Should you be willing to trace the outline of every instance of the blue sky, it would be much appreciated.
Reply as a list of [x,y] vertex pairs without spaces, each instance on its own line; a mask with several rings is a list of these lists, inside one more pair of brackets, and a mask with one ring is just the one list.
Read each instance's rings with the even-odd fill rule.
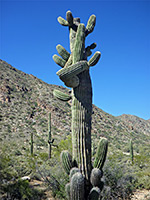
[[65,17],[67,10],[71,10],[74,17],[80,17],[82,23],[86,24],[91,14],[95,14],[97,18],[96,25],[94,32],[89,35],[86,39],[86,45],[96,42],[97,46],[93,53],[98,50],[103,54],[98,64],[90,69],[93,88],[93,103],[100,108],[109,113],[115,116],[123,114],[131,114],[146,119],[150,119],[150,1],[88,1],[60,1],[54,0],[48,1],[28,0],[24,1],[2,0],[0,2],[0,52],[0,58],[18,69],[30,74],[34,75],[46,82],[52,84],[60,85],[64,86],[55,73],[60,69],[54,62],[52,58],[53,54],[57,53],[56,48],[56,44],[62,44],[69,52],[69,33],[68,28],[60,25],[57,21],[58,16]]

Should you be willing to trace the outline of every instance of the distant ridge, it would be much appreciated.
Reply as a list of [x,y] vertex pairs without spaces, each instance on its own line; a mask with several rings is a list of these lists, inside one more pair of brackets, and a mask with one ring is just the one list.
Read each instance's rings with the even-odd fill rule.
[[[28,139],[31,132],[34,132],[38,139],[40,146],[40,141],[47,141],[47,125],[48,113],[51,112],[52,114],[52,131],[54,136],[58,142],[63,138],[70,134],[71,120],[71,99],[68,103],[60,101],[53,96],[53,90],[57,88],[67,93],[70,91],[63,87],[46,83],[36,77],[32,75],[27,74],[13,67],[5,61],[0,60],[0,114],[0,142],[7,139],[11,140],[15,139],[23,141],[24,143],[28,143]],[[92,136],[94,139],[94,143],[98,143],[97,142],[101,136],[107,137],[110,141],[116,145],[117,142],[118,146],[127,145],[130,139],[131,138],[141,144],[141,145],[150,143],[150,120],[145,120],[140,118],[136,116],[123,114],[122,116],[115,117],[105,112],[99,108],[94,105],[93,104],[92,126]]]

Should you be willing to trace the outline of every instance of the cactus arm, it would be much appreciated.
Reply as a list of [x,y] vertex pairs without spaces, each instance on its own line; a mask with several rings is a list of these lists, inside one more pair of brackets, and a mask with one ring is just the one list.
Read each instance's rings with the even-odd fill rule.
[[89,46],[85,48],[87,58],[89,56],[91,56],[92,52]]
[[64,59],[55,54],[54,56],[53,54],[53,59],[55,62],[57,64],[63,68],[65,66],[66,62]]
[[70,66],[60,69],[57,73],[57,74],[64,83],[65,81],[65,80],[74,76],[75,75],[77,75],[82,72],[88,69],[89,67],[87,63],[87,61],[78,61],[80,62],[75,62],[77,63],[73,64]]
[[100,182],[103,175],[103,173],[100,169],[96,168],[93,168],[91,172],[91,175],[90,180],[92,185],[96,187],[96,186],[99,187],[100,186]]
[[68,26],[69,25],[67,21],[68,20],[66,20],[60,16],[57,18],[57,19],[60,24],[64,26]]
[[102,170],[104,163],[106,159],[108,147],[108,142],[106,138],[101,138],[99,142],[99,143],[96,155],[93,166],[95,167],[93,168],[100,168],[98,169]]
[[89,67],[90,66],[93,66],[97,64],[100,58],[101,54],[98,50],[96,53],[95,51],[95,53],[92,57],[88,62]]
[[70,188],[70,192],[71,200],[85,200],[84,197],[84,179],[83,175],[79,172],[78,172],[74,174],[71,179]]
[[85,50],[86,52],[87,57],[91,55],[92,53],[91,49],[94,49],[96,47],[96,43],[92,43],[89,47],[88,45]]
[[60,154],[62,164],[65,171],[69,176],[70,172],[70,171],[73,166],[72,159],[72,157],[67,150],[65,150],[61,152],[61,156]]
[[95,43],[93,43],[90,45],[90,49],[92,49],[96,48],[97,44]]
[[63,101],[67,101],[71,99],[71,95],[65,93],[55,89],[53,92],[53,95],[57,98]]
[[86,37],[89,33],[93,32],[96,22],[96,16],[95,15],[91,15],[88,21],[86,28]]
[[73,26],[73,17],[71,11],[67,11],[66,16],[67,21],[69,26]]
[[56,47],[57,50],[60,56],[66,61],[69,59],[70,55],[70,54],[62,45],[58,44]]
[[79,24],[76,35],[76,38],[74,46],[73,57],[73,63],[75,63],[84,59],[85,43],[85,28],[84,24]]

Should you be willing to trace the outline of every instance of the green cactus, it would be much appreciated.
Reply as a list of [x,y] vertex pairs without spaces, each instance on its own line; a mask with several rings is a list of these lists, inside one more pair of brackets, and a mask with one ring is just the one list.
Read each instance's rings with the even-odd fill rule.
[[80,169],[76,167],[73,167],[70,171],[69,179],[70,178],[71,179],[74,174],[81,171],[80,170]]
[[53,59],[56,63],[57,64],[62,67],[64,67],[66,63],[66,62],[62,57],[61,59],[58,55],[54,54],[56,55],[53,55]]
[[71,179],[70,186],[70,196],[71,200],[83,200],[84,198],[84,179],[83,175],[79,172],[78,172],[74,174]]
[[[58,56],[54,55],[53,58],[56,63],[62,67],[57,73],[59,77],[64,83],[67,86],[72,88],[72,128],[72,163],[76,163],[78,168],[75,172],[71,171],[72,175],[71,174],[70,189],[70,200],[76,200],[78,199],[83,200],[87,200],[89,194],[92,186],[90,181],[90,177],[92,169],[91,148],[91,126],[92,104],[92,88],[90,76],[89,72],[90,66],[96,65],[100,58],[101,54],[98,50],[88,62],[87,57],[93,53],[90,51],[96,47],[96,43],[92,43],[89,47],[85,47],[85,40],[87,35],[91,33],[94,29],[96,21],[96,16],[92,14],[89,19],[86,28],[84,24],[80,23],[80,18],[74,18],[71,11],[67,11],[66,15],[66,19],[61,18],[63,17],[58,17],[58,21],[61,25],[69,27],[70,49],[71,53],[69,53],[60,45],[57,46],[57,50],[59,54],[62,58]],[[96,168],[102,169],[103,165],[106,158],[107,148],[104,150],[99,149],[97,155],[95,163]],[[64,156],[62,162],[65,167],[68,174],[72,164],[68,168],[69,158],[66,154],[62,153],[60,157]],[[99,173],[97,179],[101,182]]]
[[101,54],[101,53],[97,51],[89,61],[88,64],[90,66],[92,66],[96,65],[100,58]]
[[132,164],[133,164],[134,158],[133,147],[133,143],[131,138],[130,143],[130,156]]
[[93,166],[95,167],[93,168],[100,168],[98,169],[102,170],[104,163],[105,162],[108,148],[108,142],[106,138],[101,138],[99,142],[99,143],[96,155]]
[[53,95],[57,98],[63,101],[67,101],[71,99],[71,95],[65,93],[55,89],[53,92]]
[[59,44],[59,45],[56,46],[56,48],[60,56],[66,61],[68,61],[69,57],[70,57],[70,53],[67,51],[66,50],[64,47]]
[[33,154],[33,143],[34,145],[33,137],[33,133],[31,133],[30,144],[30,152],[32,156]]
[[54,143],[54,139],[52,139],[51,130],[51,113],[49,113],[48,120],[48,158],[50,159],[51,158],[51,154],[52,146],[54,146],[53,143]]
[[90,180],[92,185],[96,187],[96,186],[99,187],[100,187],[101,180],[103,173],[100,169],[96,168],[93,168],[91,172],[91,175]]
[[69,176],[70,172],[70,171],[73,166],[72,159],[72,157],[67,150],[63,151],[61,153],[61,160],[63,167],[65,171]]

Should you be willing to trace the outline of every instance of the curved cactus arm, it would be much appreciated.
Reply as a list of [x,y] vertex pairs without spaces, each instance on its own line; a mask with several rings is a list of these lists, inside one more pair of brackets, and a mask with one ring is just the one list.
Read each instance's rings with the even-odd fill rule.
[[102,170],[98,169],[99,168],[94,168],[93,170],[92,168],[91,174],[90,181],[92,185],[96,187],[96,186],[99,187],[100,187],[101,179],[103,175],[103,174]]
[[60,156],[61,158],[62,165],[65,171],[69,176],[70,172],[70,171],[73,166],[72,161],[72,157],[67,150],[63,150],[65,151],[62,151]]
[[70,94],[67,94],[65,93],[55,89],[53,92],[53,95],[57,98],[63,101],[67,101],[71,99],[72,98]]
[[57,50],[60,56],[66,61],[69,59],[70,55],[70,54],[62,45],[58,44],[56,47]]
[[104,163],[106,159],[108,147],[108,140],[105,138],[101,138],[99,142],[99,143],[96,155],[93,166],[95,167],[93,168],[100,168],[98,169],[102,170]]
[[85,200],[84,195],[84,179],[83,175],[79,172],[78,172],[74,174],[71,179],[70,186],[70,192],[71,200]]
[[93,187],[90,192],[88,199],[89,200],[98,200],[100,196],[100,189],[97,187]]
[[63,68],[65,66],[66,62],[64,59],[59,57],[58,55],[54,54],[53,56],[53,60],[56,61],[54,62]]
[[69,26],[68,21],[63,18],[62,18],[60,15],[57,19],[60,24],[64,26]]
[[88,69],[89,69],[89,67],[87,63],[87,61],[79,61],[72,65],[64,68],[58,71],[57,74],[63,82],[64,81],[66,80],[64,79],[68,79],[74,76],[75,75],[77,75],[82,72]]
[[95,15],[91,15],[88,21],[86,28],[86,37],[89,33],[93,32],[96,22],[96,16]]
[[92,57],[88,62],[89,67],[90,66],[93,66],[97,64],[100,58],[101,54],[98,50],[96,53],[95,51],[95,53]]

